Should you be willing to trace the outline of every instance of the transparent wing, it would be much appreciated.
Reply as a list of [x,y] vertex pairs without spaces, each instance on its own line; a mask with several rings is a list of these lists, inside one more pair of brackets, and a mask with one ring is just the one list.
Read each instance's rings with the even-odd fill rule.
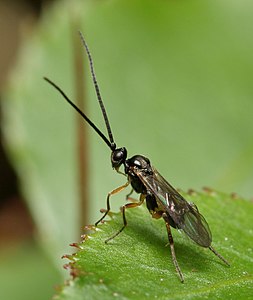
[[205,219],[198,211],[197,207],[193,204],[188,203],[166,180],[162,177],[156,169],[152,168],[154,174],[146,174],[145,171],[136,169],[134,171],[146,187],[148,191],[155,195],[159,206],[163,211],[171,217],[175,224],[178,229],[180,229],[195,242],[199,245],[203,247],[210,247],[212,240],[212,236],[208,225]]

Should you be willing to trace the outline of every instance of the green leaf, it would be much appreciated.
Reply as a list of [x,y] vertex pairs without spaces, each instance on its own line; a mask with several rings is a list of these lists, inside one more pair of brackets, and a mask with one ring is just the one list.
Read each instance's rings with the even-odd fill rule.
[[112,219],[99,226],[94,231],[84,236],[84,240],[78,244],[73,244],[80,249],[69,258],[70,262],[68,266],[74,278],[70,280],[58,295],[57,299],[110,299],[114,297],[118,299],[202,299],[206,297],[210,299],[249,299],[252,295],[253,274],[252,243],[253,233],[251,220],[253,212],[253,203],[213,191],[206,193],[191,193],[191,195],[185,195],[189,201],[194,202],[205,216],[211,228],[213,236],[213,247],[231,263],[231,267],[227,266],[209,250],[196,245],[174,229],[173,234],[177,259],[185,278],[185,284],[180,282],[171,259],[170,247],[166,247],[167,242],[167,234],[163,220],[153,220],[144,206],[127,211],[128,226],[120,235],[107,244],[103,242],[122,226],[122,215],[118,213],[111,214]]

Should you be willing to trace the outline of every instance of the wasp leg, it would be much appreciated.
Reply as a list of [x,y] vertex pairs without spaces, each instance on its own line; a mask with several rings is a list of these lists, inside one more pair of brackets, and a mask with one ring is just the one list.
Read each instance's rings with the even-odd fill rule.
[[127,175],[119,170],[119,168],[115,168],[115,169],[117,172],[118,173],[124,176],[128,176]]
[[140,196],[139,202],[134,202],[125,204],[122,208],[123,222],[123,227],[112,236],[105,241],[105,243],[107,243],[111,240],[113,239],[121,233],[127,225],[127,222],[125,214],[125,210],[129,208],[133,208],[142,205],[145,199],[146,195],[142,194]]
[[130,183],[129,181],[127,182],[123,185],[115,189],[108,193],[107,198],[107,208],[104,214],[95,224],[96,227],[106,216],[110,210],[110,196],[120,192],[126,188],[129,184]]
[[230,266],[229,262],[221,255],[211,246],[209,246],[209,249],[218,257],[228,266]]
[[132,189],[126,196],[126,201],[139,202],[139,200],[132,197],[130,197],[134,190],[133,187]]
[[184,278],[177,261],[174,247],[174,243],[170,227],[169,222],[168,215],[167,217],[166,212],[165,214],[164,212],[162,216],[165,222],[168,235],[169,242],[171,251],[172,259],[174,265],[182,283],[184,282]]
[[128,200],[132,197],[130,197],[133,192],[133,187],[130,192],[126,195],[126,200]]

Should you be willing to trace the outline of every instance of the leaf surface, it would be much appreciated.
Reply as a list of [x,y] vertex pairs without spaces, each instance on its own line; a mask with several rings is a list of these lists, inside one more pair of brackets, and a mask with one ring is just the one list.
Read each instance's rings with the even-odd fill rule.
[[194,244],[182,234],[173,229],[174,240],[177,259],[185,278],[185,284],[180,282],[171,259],[170,249],[167,245],[167,234],[163,220],[153,220],[144,206],[127,211],[128,226],[120,235],[107,244],[103,242],[122,226],[122,213],[111,214],[112,219],[107,221],[86,235],[81,243],[74,245],[80,248],[73,256],[69,256],[70,262],[68,266],[74,276],[58,295],[58,299],[109,299],[115,298],[120,299],[202,299],[208,297],[208,299],[250,299],[252,292],[253,275],[252,242],[253,233],[251,219],[253,208],[252,202],[240,199],[234,199],[230,196],[217,192],[209,193],[195,193],[191,195],[186,195],[189,201],[194,202],[205,216],[208,221],[212,231],[214,248],[231,263],[231,267],[227,267],[223,262],[210,251]]

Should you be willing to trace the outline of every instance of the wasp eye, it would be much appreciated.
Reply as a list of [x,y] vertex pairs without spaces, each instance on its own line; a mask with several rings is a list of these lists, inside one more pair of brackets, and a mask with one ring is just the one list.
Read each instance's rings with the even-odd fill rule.
[[111,159],[112,167],[115,168],[121,167],[120,166],[121,164],[125,162],[127,155],[127,151],[125,147],[120,148],[113,151],[111,155]]

